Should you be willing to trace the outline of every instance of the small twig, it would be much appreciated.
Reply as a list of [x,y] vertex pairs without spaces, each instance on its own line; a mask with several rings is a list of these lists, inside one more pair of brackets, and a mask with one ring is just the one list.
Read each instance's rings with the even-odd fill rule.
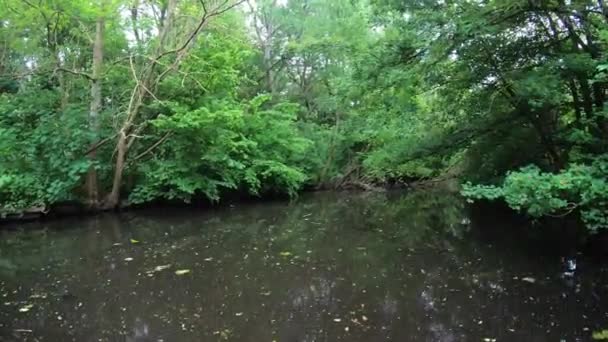
[[30,333],[34,331],[30,329],[15,329],[12,331],[17,332],[25,332]]
[[573,212],[577,207],[578,209],[578,205],[575,203],[570,202],[565,209],[566,211],[560,214],[547,214],[547,216],[555,218],[561,218],[566,216]]

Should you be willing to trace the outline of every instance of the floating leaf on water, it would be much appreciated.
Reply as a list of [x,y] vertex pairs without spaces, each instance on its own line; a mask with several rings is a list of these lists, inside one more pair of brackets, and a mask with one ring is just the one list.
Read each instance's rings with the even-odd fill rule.
[[141,241],[139,241],[135,239],[132,239],[131,237],[130,241],[132,244],[136,244],[140,242]]
[[525,277],[520,279],[522,280],[522,281],[530,283],[535,283],[536,281],[536,279],[532,277]]
[[167,264],[165,265],[161,265],[157,266],[153,269],[146,272],[149,276],[153,275],[153,273],[162,271],[166,269],[171,267],[171,264]]
[[31,304],[27,304],[29,305],[26,305],[18,309],[19,312],[26,312],[30,311],[30,309],[35,305]]
[[177,275],[182,275],[187,274],[191,272],[189,269],[182,269],[180,270],[176,270],[175,273]]
[[30,333],[34,331],[30,329],[15,329],[12,331],[20,333]]
[[284,257],[291,256],[292,254],[291,252],[287,251],[283,251],[278,254]]
[[47,294],[41,293],[43,294],[37,293],[31,294],[29,298],[34,299],[45,299],[47,298]]
[[169,264],[165,265],[160,265],[155,267],[154,271],[161,271],[165,269],[169,268],[172,266]]

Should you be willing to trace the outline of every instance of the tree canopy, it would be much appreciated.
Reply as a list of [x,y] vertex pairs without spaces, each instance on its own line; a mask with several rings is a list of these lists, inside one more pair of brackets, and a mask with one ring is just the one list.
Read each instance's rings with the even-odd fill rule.
[[93,211],[158,200],[189,201],[201,198],[217,201],[230,192],[295,195],[304,188],[376,187],[451,176],[464,183],[462,193],[471,199],[502,200],[515,209],[536,217],[579,215],[590,230],[608,227],[608,113],[605,108],[608,79],[608,7],[603,0],[481,0],[96,0],[92,2],[69,0],[3,0],[0,12],[0,210],[3,215],[35,209],[45,210],[60,202],[77,201]]

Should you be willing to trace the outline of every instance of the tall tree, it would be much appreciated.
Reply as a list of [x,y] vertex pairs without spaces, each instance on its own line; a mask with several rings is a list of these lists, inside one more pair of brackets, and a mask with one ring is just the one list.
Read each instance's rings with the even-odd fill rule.
[[[101,0],[100,9],[100,13],[96,21],[95,36],[93,46],[93,54],[91,80],[91,94],[89,120],[89,128],[91,132],[92,142],[94,145],[98,141],[100,134],[100,121],[99,117],[102,107],[102,82],[103,54],[104,42],[105,20],[103,11],[105,10],[104,1],[106,0]],[[97,208],[99,199],[97,174],[96,169],[97,165],[97,152],[93,145],[88,156],[91,162],[91,165],[87,174],[86,185],[88,201],[88,205],[92,208]]]
[[[114,165],[114,174],[111,189],[103,204],[103,208],[114,208],[119,206],[123,175],[126,166],[129,150],[136,140],[138,135],[146,127],[146,120],[140,122],[140,115],[142,108],[147,100],[155,97],[154,93],[167,75],[172,72],[178,72],[182,62],[210,20],[230,10],[244,2],[244,0],[206,0],[200,1],[200,11],[195,21],[189,22],[178,31],[176,18],[178,7],[178,0],[168,0],[166,6],[161,8],[161,25],[155,46],[150,54],[144,57],[141,64],[137,69],[131,64],[132,74],[135,82],[124,118],[117,133],[116,150],[116,159]],[[129,56],[130,60],[133,61],[133,56]],[[158,70],[161,66],[165,70]],[[165,139],[161,138],[161,142]]]

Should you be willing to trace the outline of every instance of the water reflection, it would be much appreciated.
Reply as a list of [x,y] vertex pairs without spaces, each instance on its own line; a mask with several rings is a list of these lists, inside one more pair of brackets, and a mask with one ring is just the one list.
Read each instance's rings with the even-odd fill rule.
[[592,331],[608,326],[607,317],[602,307],[607,289],[605,272],[598,268],[578,277],[575,291],[560,279],[559,265],[552,256],[537,254],[535,248],[522,249],[517,238],[509,240],[506,234],[519,226],[487,213],[474,216],[460,199],[442,192],[423,191],[414,193],[360,194],[351,193],[306,195],[293,203],[268,203],[239,205],[213,210],[169,210],[103,215],[85,220],[75,218],[42,224],[24,225],[18,229],[0,234],[0,295],[3,299],[0,315],[0,338],[9,341],[161,341],[455,341],[488,339],[534,341],[587,339]]

